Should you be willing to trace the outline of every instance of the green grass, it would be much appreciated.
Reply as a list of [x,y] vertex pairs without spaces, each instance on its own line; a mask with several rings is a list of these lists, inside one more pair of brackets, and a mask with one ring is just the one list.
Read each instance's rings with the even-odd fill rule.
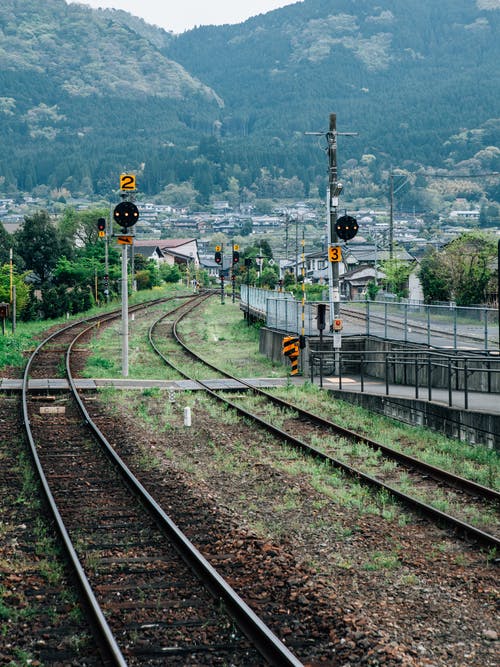
[[[53,326],[60,326],[75,321],[120,308],[120,301],[116,300],[107,305],[103,304],[95,307],[84,313],[79,313],[68,318],[62,317],[51,320],[41,320],[26,322],[17,319],[15,334],[11,331],[10,323],[6,323],[6,332],[4,336],[0,336],[0,374],[2,368],[13,367],[21,373],[26,361],[26,352],[34,350],[40,340],[44,337],[44,333]],[[164,287],[132,293],[129,297],[129,304],[133,305],[140,302],[152,300],[165,296],[186,295],[186,288],[180,285],[165,285]]]
[[215,298],[207,300],[192,316],[185,317],[179,327],[179,331],[189,345],[202,357],[233,375],[241,377],[284,377],[288,374],[286,367],[281,364],[277,364],[258,352],[260,325],[254,325],[248,326],[237,303],[226,301],[224,306]]
[[359,433],[382,444],[425,461],[432,465],[440,467],[484,485],[500,490],[500,458],[497,453],[484,446],[472,446],[465,442],[447,437],[420,427],[400,423],[382,415],[377,415],[365,409],[337,399],[333,400],[328,393],[309,383],[300,386],[290,385],[286,387],[270,390],[275,394],[305,409],[319,414],[344,427]]

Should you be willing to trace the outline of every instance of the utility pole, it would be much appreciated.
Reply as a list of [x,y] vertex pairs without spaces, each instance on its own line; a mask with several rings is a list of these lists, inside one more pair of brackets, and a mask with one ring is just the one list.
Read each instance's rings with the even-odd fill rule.
[[9,261],[10,289],[10,303],[12,303],[13,299],[13,250],[14,249],[10,248],[9,257]]
[[[327,133],[308,132],[305,134],[325,135],[327,142],[328,166],[327,210],[327,221],[329,264],[329,293],[330,315],[330,331],[334,333],[334,322],[339,320],[340,308],[339,267],[341,256],[336,227],[339,198],[343,188],[342,184],[338,180],[337,157],[337,139],[338,135],[347,136],[354,136],[358,134],[351,132],[341,133],[337,131],[336,114],[331,112],[329,120],[329,129]],[[334,347],[340,347],[340,336],[334,336]]]
[[298,217],[296,214],[295,221],[295,283],[298,283],[299,273],[299,252],[298,229]]
[[401,174],[397,174],[404,178],[395,189],[394,186],[394,170],[391,166],[390,179],[390,208],[389,231],[389,256],[391,260],[394,258],[394,195],[405,186],[408,182],[408,177]]
[[110,207],[110,211],[109,220],[105,218],[105,272],[104,291],[106,299],[106,303],[109,304],[110,296],[109,271],[109,236],[113,234],[113,220],[111,208]]
[[[327,134],[329,167],[328,170],[328,184],[327,197],[328,235],[329,249],[338,244],[338,238],[336,229],[337,213],[339,200],[339,196],[343,188],[342,184],[338,182],[337,155],[337,141],[336,114],[332,113],[330,117],[329,131]],[[330,318],[330,331],[333,331],[333,324],[334,320],[339,318],[340,312],[339,267],[339,261],[329,261],[329,284]]]
[[394,249],[394,172],[391,166],[390,179],[390,209],[389,232],[389,257],[391,261],[393,259]]
[[288,265],[289,255],[288,252],[288,245],[289,225],[290,219],[288,211],[286,211],[285,216],[285,259]]

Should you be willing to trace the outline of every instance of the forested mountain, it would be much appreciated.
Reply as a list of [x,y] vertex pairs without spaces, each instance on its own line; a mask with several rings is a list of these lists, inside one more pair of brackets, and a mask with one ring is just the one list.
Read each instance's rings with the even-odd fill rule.
[[116,187],[117,174],[124,168],[141,172],[141,190],[154,195],[171,183],[190,182],[204,201],[212,194],[252,192],[271,197],[280,184],[306,195],[324,179],[326,164],[315,140],[304,132],[327,130],[329,113],[336,112],[338,132],[357,132],[359,136],[339,139],[339,159],[359,195],[377,195],[376,185],[383,181],[391,164],[414,173],[425,166],[474,173],[500,169],[500,78],[497,71],[500,60],[500,0],[305,0],[232,26],[202,27],[174,36],[120,11],[91,9],[59,0],[3,0],[0,11],[0,138],[3,148],[0,160],[0,191],[30,190],[41,185],[84,193],[105,194]]
[[125,167],[136,169],[149,158],[150,147],[172,142],[175,137],[186,140],[191,107],[199,108],[197,129],[209,132],[221,104],[215,93],[158,50],[172,38],[169,34],[120,11],[93,10],[83,5],[68,4],[63,0],[2,0],[0,7],[0,137],[2,144],[0,175],[4,187],[29,191],[37,185],[64,186],[74,191],[104,191],[115,186],[117,173]]
[[273,150],[272,145],[281,147],[286,164],[295,151],[304,152],[302,132],[327,128],[329,111],[336,111],[338,118],[338,131],[358,131],[359,137],[341,141],[340,156],[358,158],[364,154],[374,154],[380,163],[402,165],[410,162],[436,166],[471,158],[481,149],[498,143],[500,124],[500,80],[498,66],[500,59],[500,0],[306,0],[248,21],[238,26],[204,27],[185,33],[169,43],[167,53],[210,86],[224,99],[221,132],[228,138],[238,135],[235,152],[241,144],[239,136],[248,136]]

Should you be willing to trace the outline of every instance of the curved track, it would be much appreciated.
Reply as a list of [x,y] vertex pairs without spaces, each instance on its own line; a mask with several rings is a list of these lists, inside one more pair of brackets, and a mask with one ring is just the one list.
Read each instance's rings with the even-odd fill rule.
[[[381,452],[384,457],[391,459],[411,473],[414,485],[424,488],[438,484],[442,489],[445,484],[450,490],[451,495],[456,490],[461,503],[471,504],[478,503],[480,509],[492,508],[498,517],[498,505],[500,494],[496,490],[488,488],[390,448],[294,405],[225,372],[199,356],[182,338],[178,332],[178,324],[197,304],[186,307],[172,326],[172,334],[187,353],[201,363],[238,383],[244,388],[285,410],[292,410],[296,415],[301,425],[308,424],[312,426],[316,437],[320,428],[328,435],[334,434],[361,443]],[[483,530],[457,517],[444,512],[421,500],[400,490],[393,484],[378,477],[371,476],[360,469],[314,447],[293,435],[294,428],[292,418],[286,431],[276,426],[225,397],[223,393],[218,393],[198,378],[197,383],[218,400],[233,408],[246,417],[253,420],[282,440],[324,463],[343,470],[361,481],[377,488],[386,490],[407,506],[451,528],[464,536],[490,548],[500,548],[500,538],[487,529]],[[191,379],[184,369],[174,363],[162,353],[154,341],[155,331],[165,317],[161,317],[150,329],[149,340],[155,351],[184,377]],[[462,494],[467,494],[465,501]]]
[[[91,418],[77,392],[71,369],[73,347],[99,323],[120,316],[116,313],[76,323],[54,333],[40,344],[28,361],[23,382],[23,413],[26,431],[41,483],[80,589],[104,664],[121,665],[153,665],[167,664],[301,665],[300,661],[287,649],[199,553],[121,460]],[[59,376],[63,358],[70,389],[58,395],[57,403],[30,388],[29,378]],[[88,657],[79,654],[74,664],[87,664]]]

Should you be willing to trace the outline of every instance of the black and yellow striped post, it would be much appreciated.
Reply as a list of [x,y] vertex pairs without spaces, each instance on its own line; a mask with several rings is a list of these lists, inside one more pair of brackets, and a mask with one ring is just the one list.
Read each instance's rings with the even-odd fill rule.
[[299,343],[299,336],[284,336],[282,342],[282,353],[290,359],[291,367],[291,375],[297,375],[299,371],[298,364],[299,366],[299,358],[300,354]]

